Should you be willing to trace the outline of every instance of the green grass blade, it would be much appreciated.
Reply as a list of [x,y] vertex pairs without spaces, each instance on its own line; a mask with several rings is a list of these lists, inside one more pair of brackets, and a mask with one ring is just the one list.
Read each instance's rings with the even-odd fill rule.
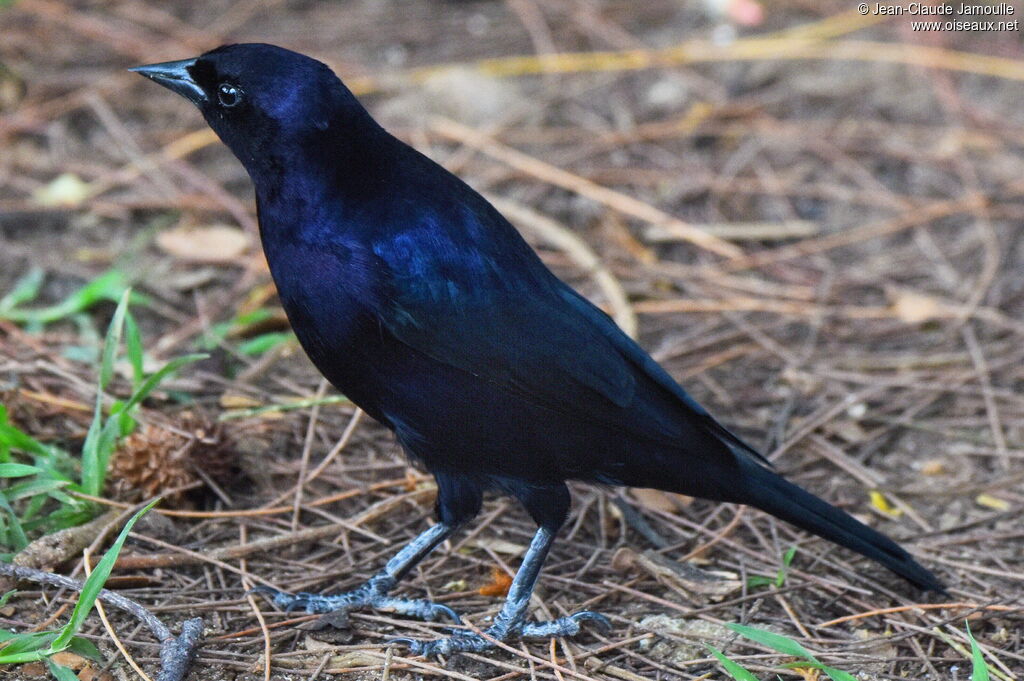
[[23,634],[17,634],[10,638],[0,650],[0,664],[17,664],[35,661],[43,658],[46,654],[45,649],[56,638],[56,632],[47,631]]
[[71,640],[68,647],[68,650],[82,657],[96,661],[102,661],[103,657],[96,645],[89,640],[79,636],[75,636]]
[[132,528],[139,518],[151,509],[160,500],[157,499],[135,513],[126,524],[112,545],[97,564],[86,581],[68,623],[61,629],[59,634],[50,645],[47,653],[52,654],[67,648],[91,611],[99,594],[108,578],[115,562],[126,539]]
[[40,468],[32,465],[16,463],[0,463],[0,478],[11,478],[22,477],[39,474],[45,472]]
[[42,308],[28,309],[13,309],[0,312],[0,317],[19,323],[33,324],[38,326],[57,321],[89,309],[99,302],[119,299],[126,287],[125,275],[117,270],[109,270],[87,283],[58,304]]
[[290,332],[272,332],[259,335],[239,345],[238,350],[242,355],[253,356],[260,355],[284,343],[289,342],[295,338],[294,333]]
[[132,382],[133,390],[137,390],[144,380],[144,353],[140,330],[133,316],[129,311],[125,318],[125,337],[126,353],[132,368],[133,377]]
[[79,681],[78,676],[68,667],[53,661],[52,659],[46,659],[46,666],[51,675],[58,681]]
[[102,401],[103,392],[98,391],[92,419],[83,444],[81,457],[82,473],[81,489],[87,494],[94,496],[99,494],[103,479],[103,471],[99,470],[98,464],[99,454],[99,441],[103,426]]
[[7,423],[0,423],[0,443],[7,447],[30,454],[47,457],[52,456],[53,452],[50,448],[31,437],[16,427]]
[[125,288],[106,332],[99,372],[96,400],[92,421],[88,430],[82,451],[82,488],[85,493],[96,496],[102,491],[107,464],[116,444],[118,432],[111,434],[110,422],[117,422],[114,416],[104,424],[102,404],[103,395],[113,376],[114,366],[122,335],[131,295],[131,288]]
[[758,575],[752,575],[747,578],[747,588],[752,589],[767,586],[773,586],[777,579],[766,576]]
[[83,476],[83,487],[88,494],[98,496],[102,491],[107,467],[110,459],[117,446],[117,442],[121,434],[121,425],[120,414],[113,414],[103,425],[94,439],[88,457],[83,450],[82,470]]
[[39,496],[31,497],[22,514],[22,521],[26,526],[26,531],[30,530],[29,524],[41,510],[46,503],[47,498],[41,495]]
[[160,383],[173,373],[185,365],[207,358],[207,354],[200,353],[187,355],[173,359],[160,369],[149,376],[127,401],[124,407],[125,411],[132,409],[148,397],[150,393],[158,387]]
[[126,315],[131,292],[130,288],[124,290],[108,328],[104,344],[99,374],[99,390],[102,391],[106,389],[113,377],[115,361],[119,350]]
[[[0,462],[8,462],[11,460],[10,445],[0,436]],[[8,412],[6,406],[0,403],[0,427],[8,425]]]
[[10,501],[15,501],[29,497],[48,493],[66,486],[69,484],[66,480],[42,477],[42,478],[16,484],[5,490],[3,494]]
[[730,676],[736,681],[758,681],[758,679],[747,669],[730,659],[715,647],[705,644],[708,649]]
[[0,315],[19,306],[31,301],[38,297],[45,277],[44,271],[38,267],[33,267],[16,282],[14,286],[0,301]]
[[800,657],[815,663],[821,664],[809,651],[796,641],[785,636],[771,632],[747,626],[736,624],[727,624],[730,629],[749,639],[773,649],[783,654],[795,657]]
[[821,669],[828,677],[834,681],[857,681],[856,677],[845,671],[822,665]]
[[[3,510],[7,516],[6,545],[16,551],[20,551],[28,545],[29,541],[25,530],[20,520],[14,510],[10,505],[9,500],[6,494],[0,492],[0,510]],[[4,596],[3,603],[9,598],[9,594]]]
[[122,426],[120,418],[120,414],[112,414],[105,424],[100,436],[98,443],[99,455],[97,459],[97,476],[101,482],[97,494],[102,490],[102,481],[105,477],[106,470],[109,460],[116,448],[118,440],[122,432]]
[[971,677],[971,681],[989,681],[990,677],[987,663],[985,661],[984,656],[970,629],[969,623],[965,621],[967,635],[971,646],[972,672]]
[[778,570],[774,585],[778,588],[783,587],[787,578],[788,570],[796,554],[797,550],[797,546],[792,546],[783,554],[782,567]]

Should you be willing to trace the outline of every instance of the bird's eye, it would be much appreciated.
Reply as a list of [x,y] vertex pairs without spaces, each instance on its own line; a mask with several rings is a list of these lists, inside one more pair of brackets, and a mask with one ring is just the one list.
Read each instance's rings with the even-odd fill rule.
[[221,105],[227,108],[231,108],[240,104],[243,98],[243,93],[241,89],[234,85],[227,83],[223,83],[219,86],[217,94],[218,98]]

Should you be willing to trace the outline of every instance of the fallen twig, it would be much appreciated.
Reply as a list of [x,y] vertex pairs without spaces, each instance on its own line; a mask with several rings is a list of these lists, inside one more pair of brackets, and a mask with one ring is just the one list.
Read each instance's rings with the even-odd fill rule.
[[307,529],[265,539],[205,551],[204,553],[190,552],[178,552],[142,555],[129,555],[120,557],[115,564],[115,570],[161,567],[238,559],[256,553],[267,553],[295,544],[315,541],[333,536],[381,516],[402,503],[409,501],[421,501],[436,493],[436,489],[431,486],[409,493],[385,499],[369,508],[344,525],[336,523]]

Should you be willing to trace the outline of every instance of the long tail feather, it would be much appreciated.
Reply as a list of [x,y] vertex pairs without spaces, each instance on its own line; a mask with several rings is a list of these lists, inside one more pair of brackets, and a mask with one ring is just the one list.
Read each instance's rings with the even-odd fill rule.
[[945,592],[945,588],[935,575],[915,561],[906,551],[886,536],[858,521],[848,514],[786,480],[773,472],[744,457],[742,461],[746,491],[743,501],[805,530],[857,552],[881,564],[921,589]]

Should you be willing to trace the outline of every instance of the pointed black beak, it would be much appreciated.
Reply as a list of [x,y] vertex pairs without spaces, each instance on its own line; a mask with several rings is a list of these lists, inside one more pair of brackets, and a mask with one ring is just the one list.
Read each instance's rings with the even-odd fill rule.
[[195,64],[196,59],[186,59],[134,67],[127,70],[138,73],[175,92],[197,105],[207,100],[207,96],[203,90],[193,79],[188,69]]

